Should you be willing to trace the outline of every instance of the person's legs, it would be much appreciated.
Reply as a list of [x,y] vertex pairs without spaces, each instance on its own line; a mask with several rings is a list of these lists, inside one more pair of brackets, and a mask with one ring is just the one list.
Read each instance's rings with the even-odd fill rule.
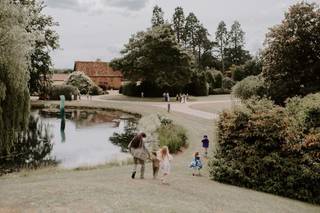
[[143,179],[144,177],[145,165],[145,161],[140,159],[139,158],[139,162],[141,165],[141,169],[140,178]]
[[153,167],[153,178],[156,179],[158,175],[159,167]]
[[136,172],[138,161],[138,159],[134,157],[134,165],[132,173],[132,176],[131,176],[133,180],[135,177]]

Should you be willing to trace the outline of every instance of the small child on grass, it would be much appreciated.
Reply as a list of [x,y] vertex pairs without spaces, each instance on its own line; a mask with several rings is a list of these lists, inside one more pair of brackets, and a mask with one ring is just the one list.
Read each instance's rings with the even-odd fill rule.
[[156,151],[152,151],[154,152],[151,152],[151,158],[153,170],[153,178],[156,179],[158,175],[160,165],[160,161],[157,156],[157,152]]
[[[195,152],[193,156],[193,158],[191,162],[190,167],[191,168],[193,169],[193,173],[192,174],[193,176],[198,175],[196,176],[201,176],[200,171],[202,168],[202,162],[200,158],[199,152]],[[198,174],[195,173],[198,171]]]
[[160,162],[160,170],[162,175],[161,178],[161,183],[164,184],[169,184],[167,179],[170,173],[171,169],[171,162],[173,158],[170,154],[167,146],[165,146],[160,149],[158,158]]

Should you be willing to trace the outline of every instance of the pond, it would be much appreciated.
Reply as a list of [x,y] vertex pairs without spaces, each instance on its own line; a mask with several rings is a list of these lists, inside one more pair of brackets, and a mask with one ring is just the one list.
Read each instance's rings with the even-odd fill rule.
[[109,140],[109,137],[115,132],[121,133],[129,122],[135,122],[136,118],[133,116],[122,112],[114,111],[111,112],[107,111],[83,110],[66,110],[65,115],[65,120],[61,119],[58,111],[44,110],[33,110],[32,114],[39,117],[40,121],[44,124],[48,125],[48,127],[52,140],[53,147],[50,156],[58,162],[59,166],[66,168],[73,168],[98,165],[111,162],[124,160],[128,158],[128,154],[122,152],[120,147],[112,144]]

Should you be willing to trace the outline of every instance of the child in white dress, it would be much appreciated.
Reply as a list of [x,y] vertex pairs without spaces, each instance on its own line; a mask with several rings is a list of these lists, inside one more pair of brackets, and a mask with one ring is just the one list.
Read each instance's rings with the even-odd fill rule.
[[169,150],[167,146],[165,146],[160,149],[158,157],[160,161],[160,171],[162,176],[161,177],[161,183],[164,184],[168,184],[167,179],[170,173],[171,168],[170,161],[172,161],[173,157],[170,155]]

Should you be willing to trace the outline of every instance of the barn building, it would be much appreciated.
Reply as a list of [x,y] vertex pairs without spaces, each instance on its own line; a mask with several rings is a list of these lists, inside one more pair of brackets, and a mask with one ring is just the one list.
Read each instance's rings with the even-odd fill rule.
[[114,70],[109,66],[107,62],[97,61],[93,62],[87,61],[76,61],[74,65],[74,71],[81,71],[85,73],[88,76],[99,86],[104,89],[119,89],[121,86],[122,81],[123,77],[122,73],[119,71]]

